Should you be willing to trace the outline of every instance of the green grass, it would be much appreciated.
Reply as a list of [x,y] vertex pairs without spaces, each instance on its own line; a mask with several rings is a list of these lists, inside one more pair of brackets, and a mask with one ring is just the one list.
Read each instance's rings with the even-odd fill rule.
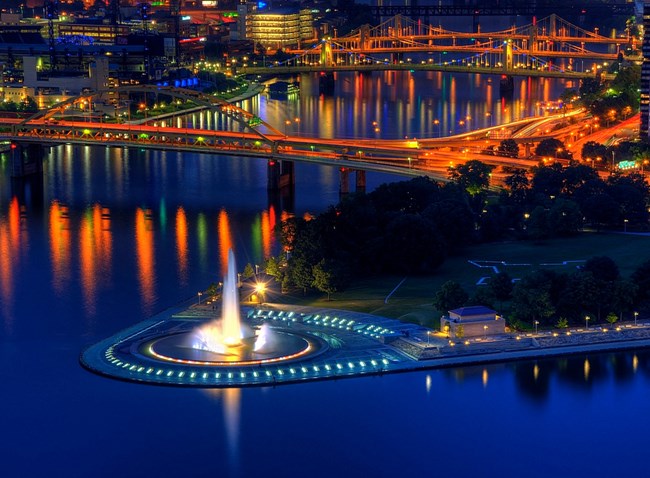
[[623,276],[628,277],[643,262],[650,259],[650,236],[639,236],[608,233],[584,233],[574,238],[549,240],[539,243],[527,241],[477,245],[467,249],[464,253],[447,259],[443,265],[430,276],[409,276],[386,302],[386,297],[405,277],[385,276],[355,281],[347,290],[332,295],[329,302],[325,294],[311,293],[304,297],[299,292],[282,296],[278,300],[295,304],[351,310],[370,313],[431,326],[438,322],[439,314],[431,304],[434,294],[445,281],[452,280],[458,281],[470,295],[474,293],[480,278],[495,275],[491,269],[477,267],[469,263],[470,260],[499,261],[532,264],[528,266],[499,267],[499,271],[506,271],[514,278],[521,277],[533,270],[545,268],[568,273],[574,271],[579,264],[574,263],[564,266],[541,266],[545,263],[555,263],[572,260],[586,260],[595,256],[609,256],[617,263]]

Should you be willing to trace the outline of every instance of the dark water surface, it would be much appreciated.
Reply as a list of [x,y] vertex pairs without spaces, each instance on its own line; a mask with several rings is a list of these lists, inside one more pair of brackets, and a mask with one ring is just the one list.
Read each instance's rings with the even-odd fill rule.
[[[642,459],[650,418],[644,404],[649,387],[650,357],[646,354],[602,355],[544,362],[455,369],[243,390],[191,390],[123,383],[94,375],[79,367],[78,356],[83,347],[195,295],[209,283],[220,280],[228,246],[235,249],[240,265],[259,262],[278,247],[271,230],[288,208],[297,214],[320,211],[338,199],[338,172],[325,167],[299,166],[294,205],[267,195],[265,161],[166,152],[62,146],[53,149],[46,162],[43,183],[11,184],[6,157],[1,161],[0,190],[0,475],[4,477],[88,477],[417,476],[642,476],[646,468]],[[305,78],[302,96],[286,101],[257,98],[246,103],[271,123],[282,125],[285,118],[301,118],[290,126],[328,136],[395,137],[437,135],[432,119],[440,119],[446,130],[460,118],[455,111],[488,121],[484,113],[502,105],[483,76],[445,77],[457,86],[455,96],[441,95],[445,85],[424,75],[404,75],[388,84],[383,76],[350,76],[337,84],[338,98],[316,96],[312,78]],[[518,82],[513,100],[504,102],[506,111],[529,111],[565,88],[560,82]],[[393,177],[368,175],[369,190]],[[371,121],[377,121],[381,130],[375,134]]]

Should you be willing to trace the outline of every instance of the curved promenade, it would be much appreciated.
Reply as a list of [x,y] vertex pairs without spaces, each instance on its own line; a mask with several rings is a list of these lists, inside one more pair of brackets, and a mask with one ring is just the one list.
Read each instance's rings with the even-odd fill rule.
[[534,334],[511,334],[473,338],[456,343],[431,330],[420,326],[369,314],[330,309],[267,304],[259,308],[244,307],[243,311],[252,327],[265,323],[279,331],[306,336],[319,343],[318,352],[290,360],[254,364],[236,363],[229,365],[202,364],[161,361],[145,351],[147,344],[156,339],[187,332],[205,322],[218,317],[218,311],[208,304],[164,312],[87,348],[80,357],[81,364],[91,371],[111,378],[152,384],[197,387],[234,387],[271,385],[395,372],[561,356],[575,354],[636,349],[650,347],[650,325],[646,323],[613,327],[595,327]]

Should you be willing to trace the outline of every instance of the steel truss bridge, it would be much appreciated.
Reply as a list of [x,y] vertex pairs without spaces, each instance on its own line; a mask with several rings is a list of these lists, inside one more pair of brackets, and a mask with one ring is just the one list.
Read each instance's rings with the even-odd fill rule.
[[579,15],[600,16],[621,15],[630,16],[634,14],[634,3],[589,3],[584,2],[580,4],[558,3],[551,4],[545,1],[527,2],[498,2],[494,0],[485,0],[466,5],[443,5],[439,2],[435,5],[419,5],[417,1],[409,5],[391,5],[371,6],[370,10],[376,18],[391,17],[399,14],[411,17],[470,16],[515,16],[520,15],[524,16],[545,15],[554,13],[564,15]]
[[[285,61],[264,67],[246,65],[237,71],[247,74],[259,74],[319,71],[423,69],[491,73],[502,73],[511,75],[583,77],[596,74],[604,64],[615,60],[629,48],[637,51],[636,38],[609,38],[600,34],[598,30],[588,31],[553,14],[524,26],[497,31],[460,32],[426,24],[398,14],[376,26],[365,25],[345,36],[324,39],[308,47],[285,50],[293,57]],[[426,60],[410,60],[415,55],[428,56]]]
[[[527,168],[535,166],[538,161],[507,158],[480,154],[487,146],[500,144],[500,136],[490,137],[489,133],[504,129],[501,125],[452,137],[419,140],[331,139],[288,136],[250,113],[224,101],[189,90],[168,87],[138,86],[104,91],[75,97],[25,119],[0,119],[1,137],[22,145],[47,145],[68,144],[147,148],[260,158],[269,161],[269,168],[275,163],[285,161],[298,161],[330,165],[345,170],[377,171],[408,176],[424,175],[446,182],[450,161],[461,162],[458,151],[468,152],[473,147],[471,157],[496,166],[517,166]],[[108,96],[117,102],[132,94],[158,95],[191,102],[199,108],[212,111],[232,122],[223,124],[226,129],[218,130],[183,128],[165,125],[164,120],[174,116],[188,114],[188,109],[128,123],[118,123],[98,121],[89,116],[86,121],[70,119],[70,111],[87,106]],[[535,130],[534,125],[538,122],[548,123],[553,117],[523,119],[510,126],[513,130]],[[529,145],[547,138],[527,136],[516,141]],[[564,113],[556,116],[564,119]]]

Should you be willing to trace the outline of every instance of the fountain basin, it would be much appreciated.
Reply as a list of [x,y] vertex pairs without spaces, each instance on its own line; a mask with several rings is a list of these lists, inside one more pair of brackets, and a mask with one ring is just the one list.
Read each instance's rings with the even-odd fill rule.
[[255,336],[243,340],[238,347],[228,347],[224,353],[194,348],[190,344],[195,332],[184,332],[165,336],[143,343],[140,347],[140,352],[144,355],[162,361],[215,367],[226,366],[246,366],[292,360],[317,352],[323,346],[320,342],[302,334],[274,329],[275,344],[270,350],[260,351],[254,351]]

